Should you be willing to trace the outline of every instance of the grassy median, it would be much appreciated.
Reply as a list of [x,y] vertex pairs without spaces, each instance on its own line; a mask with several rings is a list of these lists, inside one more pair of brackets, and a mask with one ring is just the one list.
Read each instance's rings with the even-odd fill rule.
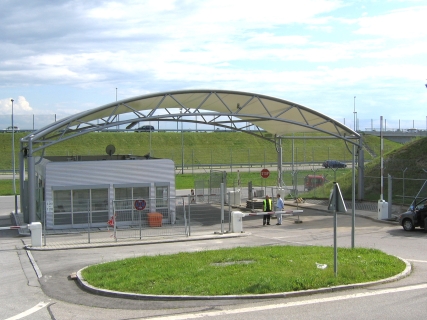
[[335,278],[333,248],[313,246],[302,247],[288,246],[269,246],[267,247],[242,247],[225,250],[217,250],[133,258],[90,266],[82,271],[84,279],[93,286],[114,291],[161,295],[231,295],[260,294],[295,291],[371,281],[387,278],[402,272],[406,264],[399,259],[375,249],[355,248],[338,248],[338,274]]

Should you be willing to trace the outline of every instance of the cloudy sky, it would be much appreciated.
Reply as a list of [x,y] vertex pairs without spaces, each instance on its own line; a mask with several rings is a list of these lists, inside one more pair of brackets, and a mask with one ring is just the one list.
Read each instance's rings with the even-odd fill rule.
[[118,1],[68,0],[1,0],[2,20],[0,27],[0,118],[11,115],[10,99],[14,99],[14,114],[19,115],[57,114],[63,116],[93,108],[115,101],[117,92],[118,100],[149,93],[195,88],[239,90],[269,95],[291,101],[316,110],[342,122],[353,128],[354,106],[361,130],[384,115],[391,128],[399,120],[426,129],[427,121],[427,5],[426,0],[366,0],[291,0],[181,0],[124,0]]

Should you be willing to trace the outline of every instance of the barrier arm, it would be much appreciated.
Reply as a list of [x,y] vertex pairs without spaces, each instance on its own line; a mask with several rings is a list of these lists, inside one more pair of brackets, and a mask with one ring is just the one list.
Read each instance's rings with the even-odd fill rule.
[[24,226],[12,226],[4,227],[0,227],[0,230],[7,230],[14,229],[27,228],[28,226],[26,225]]
[[243,216],[249,216],[266,215],[271,215],[282,214],[282,218],[284,216],[294,216],[292,215],[303,213],[303,210],[286,210],[284,211],[277,211],[267,212],[259,211],[248,213],[243,213]]

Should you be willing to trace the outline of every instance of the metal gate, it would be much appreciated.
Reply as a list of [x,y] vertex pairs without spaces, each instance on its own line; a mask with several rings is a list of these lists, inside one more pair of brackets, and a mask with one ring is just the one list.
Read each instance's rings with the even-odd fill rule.
[[217,203],[217,204],[221,202],[221,183],[224,183],[224,199],[226,199],[227,187],[227,174],[225,171],[211,170],[209,180],[199,180],[195,181],[194,188],[192,191],[192,203]]
[[148,199],[146,205],[138,207],[133,200],[113,200],[113,216],[109,221],[109,225],[114,229],[115,239],[137,238],[141,239],[146,237],[161,236],[184,235],[188,235],[188,229],[186,213],[183,207],[184,203],[180,197],[176,197],[176,211],[170,211],[166,207],[165,209],[157,208],[156,212],[149,211],[151,201],[164,201],[164,199]]

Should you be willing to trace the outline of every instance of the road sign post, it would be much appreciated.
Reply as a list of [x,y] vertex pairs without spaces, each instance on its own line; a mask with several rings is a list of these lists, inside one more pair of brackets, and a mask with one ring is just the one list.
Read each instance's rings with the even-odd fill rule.
[[347,212],[347,211],[342,195],[341,191],[337,182],[334,182],[334,184],[330,197],[329,201],[328,210],[333,210],[334,212],[334,270],[335,278],[337,275],[337,212]]

